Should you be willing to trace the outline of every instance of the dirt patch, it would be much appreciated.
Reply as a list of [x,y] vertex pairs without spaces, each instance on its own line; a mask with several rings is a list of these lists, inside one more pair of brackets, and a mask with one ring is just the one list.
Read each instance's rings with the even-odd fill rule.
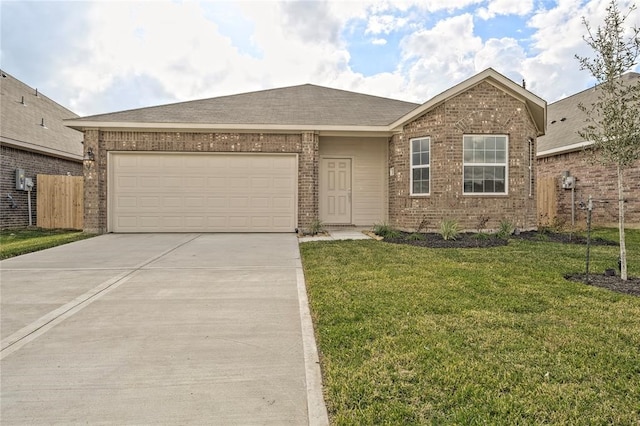
[[640,297],[640,278],[634,277],[630,277],[625,281],[616,275],[590,274],[588,284],[586,281],[586,274],[579,274],[568,274],[563,277],[566,279],[572,281],[585,283],[586,284],[608,289],[616,292],[628,294]]

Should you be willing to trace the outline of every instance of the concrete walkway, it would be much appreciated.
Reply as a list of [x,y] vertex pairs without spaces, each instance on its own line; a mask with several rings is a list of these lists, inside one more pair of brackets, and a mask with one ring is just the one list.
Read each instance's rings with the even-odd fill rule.
[[363,229],[354,228],[350,228],[346,228],[338,229],[329,229],[325,232],[329,235],[305,236],[299,238],[299,242],[320,241],[350,240],[358,240],[371,239],[371,237],[363,233]]
[[1,286],[1,424],[167,424],[282,425],[327,424],[318,363],[296,236],[289,234],[109,234],[0,262]]

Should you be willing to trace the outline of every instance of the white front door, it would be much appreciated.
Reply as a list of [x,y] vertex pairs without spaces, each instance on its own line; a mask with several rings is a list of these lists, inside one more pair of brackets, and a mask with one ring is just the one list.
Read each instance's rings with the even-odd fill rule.
[[326,224],[351,224],[352,205],[351,168],[351,159],[339,158],[323,158],[321,162],[319,194],[320,192],[320,220]]

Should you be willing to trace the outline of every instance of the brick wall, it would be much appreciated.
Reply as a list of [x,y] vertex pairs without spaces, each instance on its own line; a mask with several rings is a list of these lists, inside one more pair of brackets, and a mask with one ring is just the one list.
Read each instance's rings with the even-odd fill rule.
[[[423,219],[430,230],[438,229],[443,219],[455,219],[463,229],[476,230],[481,216],[490,218],[485,228],[496,229],[502,219],[507,219],[520,229],[531,229],[537,227],[535,185],[530,196],[530,181],[535,184],[535,166],[530,176],[529,163],[529,138],[536,139],[536,129],[523,103],[488,83],[483,82],[433,109],[405,126],[402,134],[393,135],[389,144],[389,166],[394,168],[394,176],[389,178],[389,223],[398,229],[414,230]],[[463,138],[464,134],[505,134],[509,136],[508,185],[508,195],[463,195]],[[429,196],[410,196],[410,138],[431,137],[431,189]]]
[[201,152],[253,152],[276,153],[297,153],[299,170],[298,189],[298,227],[304,228],[318,216],[318,197],[316,184],[318,173],[318,135],[313,133],[291,134],[225,133],[205,133],[110,131],[89,130],[85,132],[85,149],[92,148],[95,154],[95,162],[85,162],[85,209],[84,222],[86,231],[97,232],[107,232],[107,155],[108,151]]
[[[590,194],[595,202],[592,214],[592,225],[597,226],[617,226],[618,222],[617,185],[617,174],[615,166],[606,166],[592,162],[589,154],[585,150],[537,159],[538,173],[540,177],[552,176],[556,178],[557,184],[557,217],[561,223],[571,224],[571,190],[561,189],[561,176],[564,171],[568,171],[576,178],[575,197],[576,202],[575,215],[576,226],[583,228],[586,226],[586,211],[580,208],[582,203],[586,203]],[[624,172],[626,206],[625,204],[625,223],[631,227],[640,227],[640,160]]]
[[[82,176],[82,166],[80,162],[52,157],[37,153],[14,148],[2,145],[1,149],[0,162],[0,228],[16,228],[28,226],[29,222],[28,207],[28,192],[15,190],[15,169],[25,169],[25,175],[33,180],[34,186],[31,196],[32,212],[32,223],[37,226],[36,219],[37,206],[36,202],[37,184],[36,174],[65,175],[69,173],[74,176]],[[8,194],[12,197],[15,205],[9,199]]]

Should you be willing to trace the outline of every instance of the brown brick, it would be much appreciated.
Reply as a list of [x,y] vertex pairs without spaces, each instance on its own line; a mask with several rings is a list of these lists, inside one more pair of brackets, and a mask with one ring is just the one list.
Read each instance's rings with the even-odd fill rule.
[[[502,219],[507,219],[520,229],[531,229],[537,227],[535,189],[529,196],[529,138],[535,139],[536,131],[525,104],[488,83],[484,82],[449,100],[405,126],[402,135],[393,135],[389,145],[389,160],[396,173],[389,181],[389,220],[392,226],[408,230],[415,229],[421,221],[425,220],[430,230],[436,230],[444,219],[455,219],[463,229],[475,230],[481,215],[490,218],[485,228],[496,229]],[[508,195],[488,196],[463,195],[463,173],[462,150],[464,134],[505,134],[509,136],[509,184]],[[431,137],[431,193],[427,196],[410,196],[410,138]]]

